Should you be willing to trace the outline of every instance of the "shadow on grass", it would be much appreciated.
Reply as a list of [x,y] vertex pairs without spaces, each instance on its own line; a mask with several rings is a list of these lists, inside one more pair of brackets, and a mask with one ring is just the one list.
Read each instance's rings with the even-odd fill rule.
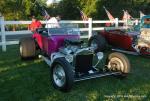
[[[0,53],[0,101],[5,101],[9,100],[14,101],[47,101],[87,101],[87,100],[92,101],[113,100],[124,100],[122,101],[128,100],[132,101],[133,100],[148,100],[150,97],[148,96],[150,88],[150,65],[149,60],[141,57],[127,55],[129,58],[132,64],[132,73],[130,74],[129,75],[127,79],[121,80],[114,77],[108,77],[93,79],[85,81],[75,83],[71,91],[67,93],[63,93],[59,91],[54,89],[51,84],[49,73],[49,69],[47,65],[41,60],[35,59],[36,60],[26,61],[21,61],[19,56],[18,55],[18,51],[17,46],[13,46],[13,47],[8,48],[8,51],[4,53]],[[121,97],[124,96],[128,96],[126,95],[130,95],[130,97]]]

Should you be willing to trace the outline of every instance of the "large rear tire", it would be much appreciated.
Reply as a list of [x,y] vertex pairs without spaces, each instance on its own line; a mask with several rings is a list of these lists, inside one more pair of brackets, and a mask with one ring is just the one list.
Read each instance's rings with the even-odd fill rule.
[[74,71],[73,73],[72,66],[64,59],[66,58],[59,58],[55,60],[54,61],[51,68],[51,73],[52,83],[54,87],[55,88],[60,90],[61,91],[67,92],[68,91],[72,88],[74,81]]
[[107,69],[111,71],[117,71],[121,73],[120,75],[116,75],[122,78],[123,76],[123,78],[127,76],[127,75],[130,71],[130,63],[128,59],[124,54],[116,52],[112,53],[108,56],[106,64],[107,65]]
[[102,35],[95,35],[93,36],[89,39],[88,46],[93,47],[93,48],[95,52],[104,51],[106,48],[107,43],[105,39]]
[[33,38],[24,38],[22,39],[21,39],[19,43],[20,55],[22,59],[24,59],[34,57],[36,56],[36,46],[35,42]]

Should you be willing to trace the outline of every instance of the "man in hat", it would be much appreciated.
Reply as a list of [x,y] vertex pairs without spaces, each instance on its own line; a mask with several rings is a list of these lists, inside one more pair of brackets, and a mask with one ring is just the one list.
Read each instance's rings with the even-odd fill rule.
[[61,20],[60,16],[56,16],[58,17],[49,17],[49,18],[45,27],[46,28],[59,28],[60,27],[59,22]]

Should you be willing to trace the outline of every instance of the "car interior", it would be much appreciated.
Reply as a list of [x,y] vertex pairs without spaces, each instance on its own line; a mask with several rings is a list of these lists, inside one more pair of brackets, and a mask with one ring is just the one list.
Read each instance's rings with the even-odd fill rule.
[[111,30],[108,32],[115,34],[123,34],[121,35],[126,34],[126,31],[125,30],[121,30],[117,29],[119,30]]
[[36,32],[44,36],[48,36],[46,37],[50,36],[48,35],[48,31],[47,28],[40,28],[36,29]]

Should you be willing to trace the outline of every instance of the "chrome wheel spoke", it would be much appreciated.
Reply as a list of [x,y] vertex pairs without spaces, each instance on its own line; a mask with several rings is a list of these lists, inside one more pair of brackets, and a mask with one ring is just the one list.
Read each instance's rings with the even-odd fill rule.
[[65,84],[66,80],[66,78],[64,70],[62,66],[60,65],[56,65],[54,68],[53,73],[53,77],[54,81],[57,86],[61,87]]
[[114,70],[117,71],[115,70],[119,71],[123,71],[124,69],[124,64],[123,63],[119,58],[115,57],[111,59],[110,60],[108,64],[108,68],[111,70]]

